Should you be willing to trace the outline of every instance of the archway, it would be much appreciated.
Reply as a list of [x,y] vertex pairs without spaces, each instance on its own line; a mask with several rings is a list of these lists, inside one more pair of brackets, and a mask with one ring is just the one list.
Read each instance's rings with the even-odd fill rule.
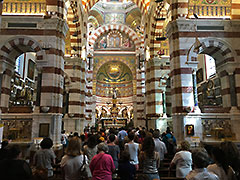
[[97,123],[101,122],[107,126],[125,126],[127,121],[128,123],[131,119],[130,112],[128,112],[129,107],[133,107],[133,93],[134,89],[133,84],[133,76],[131,71],[129,67],[125,63],[121,62],[114,60],[116,61],[109,61],[102,65],[98,70],[96,76],[96,107],[99,111],[97,118]]

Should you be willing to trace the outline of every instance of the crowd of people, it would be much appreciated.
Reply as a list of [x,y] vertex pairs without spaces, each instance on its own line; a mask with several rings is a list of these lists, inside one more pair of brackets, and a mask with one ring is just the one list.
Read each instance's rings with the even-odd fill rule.
[[172,171],[176,171],[176,177],[189,180],[200,180],[204,179],[215,180],[234,180],[239,179],[240,165],[240,161],[239,152],[235,144],[231,142],[223,142],[218,146],[212,146],[208,145],[196,148],[191,148],[188,141],[179,142],[180,146],[177,149],[177,143],[175,138],[169,127],[162,133],[157,129],[150,129],[149,131],[142,127],[138,128],[132,128],[127,130],[123,128],[118,129],[114,128],[106,129],[101,129],[98,131],[87,129],[80,136],[76,133],[67,134],[62,130],[61,144],[62,142],[64,152],[60,159],[56,159],[56,156],[53,150],[53,141],[47,137],[42,140],[40,144],[40,148],[34,155],[31,165],[26,161],[21,159],[21,151],[18,145],[14,144],[8,144],[6,141],[2,142],[2,146],[0,150],[0,169],[1,179],[12,180],[22,179],[23,180],[34,179],[38,180],[45,179],[53,179],[54,175],[54,166],[59,165],[61,169],[61,175],[64,180],[90,180],[111,180],[115,178],[123,180],[143,179],[148,180],[160,180],[161,174],[159,170],[164,165],[163,160],[167,157],[172,159],[169,168],[169,177]]

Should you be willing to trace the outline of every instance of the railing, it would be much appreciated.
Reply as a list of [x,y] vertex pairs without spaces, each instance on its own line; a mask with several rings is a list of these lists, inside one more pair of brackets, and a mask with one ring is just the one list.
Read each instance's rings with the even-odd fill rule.
[[231,16],[231,0],[224,0],[216,2],[217,1],[209,0],[206,1],[200,0],[196,2],[195,0],[189,0],[189,16],[194,15],[192,14],[196,14],[199,16],[210,16],[212,17]]
[[45,14],[46,8],[46,0],[13,0],[4,0],[3,5],[3,14],[38,14]]

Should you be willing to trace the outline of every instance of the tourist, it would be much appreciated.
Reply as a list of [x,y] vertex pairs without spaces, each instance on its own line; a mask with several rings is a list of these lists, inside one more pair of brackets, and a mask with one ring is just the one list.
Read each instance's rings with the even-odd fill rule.
[[159,153],[160,161],[159,167],[163,165],[163,162],[165,154],[167,154],[167,149],[165,143],[161,141],[159,137],[160,137],[160,132],[159,130],[155,130],[153,133],[154,140],[155,146],[155,151]]
[[108,152],[108,145],[103,142],[99,144],[98,143],[97,149],[98,147],[98,154],[93,157],[91,161],[90,166],[89,165],[92,175],[92,180],[101,180],[99,179],[106,180],[112,180],[112,174],[115,170],[114,164],[111,155],[105,153]]
[[234,177],[235,174],[231,166],[228,165],[226,157],[224,152],[218,147],[214,147],[211,154],[215,163],[213,164],[211,164],[207,167],[208,171],[209,171],[215,174],[219,177],[219,180],[228,180],[226,179],[232,180],[236,177]]
[[240,156],[239,151],[235,143],[234,143],[230,141],[224,141],[226,142],[222,142],[220,145],[221,148],[224,152],[225,153],[228,165],[230,165],[233,169],[235,172],[235,174],[239,180],[240,178]]
[[218,176],[208,171],[206,167],[208,166],[209,162],[209,157],[207,151],[204,149],[197,149],[192,152],[192,158],[194,167],[194,171],[193,169],[186,177],[186,180],[201,180],[205,179],[210,180],[219,180]]
[[20,159],[21,153],[20,149],[18,145],[9,145],[4,149],[6,150],[5,159],[0,161],[0,179],[5,180],[30,180],[32,177],[32,171],[28,163],[24,160],[22,160]]
[[81,147],[80,145],[82,152],[83,150],[83,148],[87,143],[86,139],[84,134],[81,134],[80,137],[80,143]]
[[127,135],[128,137],[128,134],[125,129],[126,128],[120,128],[120,131],[118,133],[118,140],[119,146],[121,150],[124,150],[124,140]]
[[163,137],[163,141],[165,144],[167,148],[167,150],[169,155],[174,155],[176,151],[177,144],[176,143],[176,139],[173,135],[169,127],[167,127],[166,133]]
[[130,156],[130,163],[134,165],[135,165],[137,171],[139,168],[139,163],[138,159],[139,149],[139,144],[135,142],[134,141],[135,134],[136,133],[132,132],[128,134],[128,139],[129,137],[130,142],[126,143],[125,146],[125,150],[127,150],[129,152]]
[[192,155],[190,151],[190,143],[189,145],[188,141],[185,141],[181,142],[181,150],[175,154],[174,158],[172,160],[170,166],[170,170],[169,168],[170,172],[172,168],[176,165],[176,177],[179,178],[185,178],[188,173],[192,170]]
[[61,133],[61,143],[63,146],[64,149],[67,145],[67,143],[68,139],[66,133],[65,135],[65,130],[62,130]]
[[87,144],[83,146],[83,149],[85,156],[86,154],[90,163],[92,159],[97,153],[97,139],[96,135],[90,135],[87,141]]
[[151,136],[147,136],[146,138],[145,136],[142,147],[142,152],[141,150],[139,158],[140,160],[140,167],[142,167],[143,171],[143,172],[149,179],[150,180],[160,180],[159,173],[158,175],[158,170],[160,158],[158,152],[154,151],[155,147],[154,141],[152,137]]
[[88,168],[88,159],[86,155],[82,155],[80,149],[80,140],[78,137],[74,137],[69,140],[69,143],[66,150],[66,155],[64,155],[61,161],[61,166],[64,180],[79,180],[81,176],[80,172],[80,168],[85,164],[87,165],[86,167]]
[[115,142],[116,136],[114,134],[110,134],[108,139],[109,139],[108,147],[109,151],[108,149],[108,154],[110,154],[112,156],[115,167],[115,169],[118,169],[118,162],[120,155],[120,150],[119,146],[115,144]]
[[34,156],[34,160],[33,164],[38,168],[46,169],[47,171],[48,177],[52,177],[53,175],[53,169],[52,165],[56,164],[55,163],[55,159],[56,157],[54,151],[51,149],[53,145],[53,141],[49,138],[45,138],[41,141],[40,145],[41,149],[36,152]]
[[118,174],[121,180],[134,180],[134,177],[136,173],[136,169],[134,165],[130,163],[130,155],[128,151],[123,151],[120,158],[119,163],[118,170]]

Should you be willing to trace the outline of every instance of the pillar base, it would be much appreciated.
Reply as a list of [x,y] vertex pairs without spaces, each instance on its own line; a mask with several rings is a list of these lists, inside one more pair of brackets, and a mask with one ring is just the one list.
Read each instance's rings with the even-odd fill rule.
[[236,106],[232,106],[230,110],[230,113],[233,114],[239,114],[240,112],[240,111]]
[[[44,134],[41,136],[46,136],[51,138],[53,140],[53,144],[56,145],[60,144],[61,138],[61,134],[62,118],[62,114],[46,113],[36,113],[38,114],[33,114],[32,131],[32,139],[40,137],[40,133]],[[41,130],[40,128],[41,126]]]
[[[178,145],[179,144],[184,140],[186,140],[190,142],[191,145],[192,143],[192,137],[198,137],[201,141],[203,137],[202,130],[202,126],[201,115],[195,114],[196,113],[192,113],[190,114],[181,114],[173,115],[173,128],[174,136],[176,137],[177,141]],[[192,135],[187,135],[186,129],[186,125],[193,125],[194,127],[194,134]]]

